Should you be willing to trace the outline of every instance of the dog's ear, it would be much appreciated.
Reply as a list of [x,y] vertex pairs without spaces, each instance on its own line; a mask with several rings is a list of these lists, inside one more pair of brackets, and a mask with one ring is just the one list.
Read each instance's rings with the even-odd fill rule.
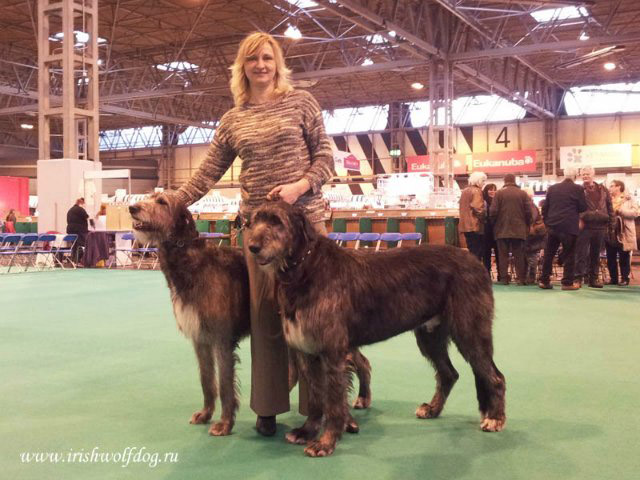
[[197,237],[198,235],[197,229],[191,213],[184,204],[178,204],[176,207],[176,218],[174,228],[174,237],[182,239],[189,239]]
[[308,219],[304,211],[301,207],[295,206],[292,209],[292,226],[296,233],[302,234],[305,243],[315,240],[318,234],[312,224]]

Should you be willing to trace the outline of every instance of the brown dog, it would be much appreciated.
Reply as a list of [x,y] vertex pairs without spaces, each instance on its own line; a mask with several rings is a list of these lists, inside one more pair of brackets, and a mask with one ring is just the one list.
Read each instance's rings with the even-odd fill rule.
[[[428,245],[410,249],[399,249],[373,254],[350,251],[317,234],[301,210],[283,202],[264,204],[253,213],[247,238],[249,249],[260,264],[273,266],[276,270],[278,298],[285,337],[289,345],[302,353],[302,373],[307,376],[310,392],[309,416],[304,425],[287,434],[288,442],[306,444],[305,453],[311,456],[330,456],[341,435],[346,416],[345,356],[349,349],[383,340],[413,329],[420,349],[436,369],[437,388],[432,401],[419,406],[415,414],[420,418],[435,418],[440,414],[458,375],[449,358],[447,348],[450,337],[474,371],[483,431],[499,431],[505,426],[505,378],[493,363],[492,326],[494,303],[490,278],[481,263],[466,251],[455,247]],[[325,431],[317,438],[324,417]]]
[[129,208],[133,221],[135,235],[144,245],[148,242],[157,246],[160,265],[168,284],[178,327],[186,337],[193,342],[199,365],[204,402],[203,408],[191,415],[190,424],[204,424],[210,420],[214,411],[217,392],[215,363],[218,367],[220,399],[223,406],[220,422],[214,423],[209,430],[210,435],[229,435],[232,431],[239,402],[236,389],[235,366],[237,359],[235,352],[239,341],[250,332],[248,275],[243,255],[240,251],[229,247],[217,246],[199,237],[191,212],[172,195],[156,194],[147,200],[137,203]]

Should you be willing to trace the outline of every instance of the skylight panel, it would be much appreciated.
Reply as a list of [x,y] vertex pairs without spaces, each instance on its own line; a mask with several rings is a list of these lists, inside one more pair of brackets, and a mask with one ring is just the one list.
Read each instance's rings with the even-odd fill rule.
[[168,63],[155,65],[157,69],[163,71],[177,72],[190,71],[194,71],[192,72],[198,71],[199,67],[198,65],[187,62],[172,62]]
[[589,13],[585,7],[568,6],[567,7],[539,10],[532,12],[531,15],[538,23],[547,23],[553,21],[559,21],[584,17],[588,17]]
[[589,115],[606,114],[624,112],[636,112],[640,111],[640,82],[635,83],[622,83],[608,84],[596,86],[587,86],[571,88],[569,92],[565,97],[565,106],[568,115],[572,116],[579,115]]
[[309,0],[285,0],[290,4],[299,8],[305,9],[308,8],[315,7],[318,5],[315,1]]

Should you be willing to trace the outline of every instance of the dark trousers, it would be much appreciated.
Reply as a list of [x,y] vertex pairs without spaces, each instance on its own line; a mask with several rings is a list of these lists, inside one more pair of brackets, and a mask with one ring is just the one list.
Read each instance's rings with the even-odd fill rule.
[[495,256],[497,268],[499,272],[499,260],[497,244],[496,240],[491,236],[485,234],[484,239],[484,248],[483,259],[485,266],[489,272],[491,272],[492,264],[492,251]]
[[464,234],[467,245],[468,250],[481,261],[482,261],[484,250],[484,235],[476,232],[464,232]]
[[618,273],[618,259],[619,259],[621,279],[628,282],[630,273],[630,252],[623,250],[621,245],[612,246],[608,244],[606,244],[607,263],[608,269],[612,283],[617,284],[619,280]]
[[604,241],[605,231],[585,228],[578,235],[576,250],[576,276],[586,281],[598,280],[598,270],[600,258],[600,254]]
[[547,241],[544,250],[544,254],[542,270],[540,281],[544,283],[549,283],[552,270],[552,263],[559,246],[562,245],[563,251],[563,276],[561,281],[563,285],[572,285],[574,281],[575,253],[575,249],[577,240],[577,236],[561,232],[557,232],[550,228],[548,231]]
[[526,275],[524,246],[525,240],[523,239],[507,238],[502,238],[497,240],[499,263],[498,265],[499,269],[499,280],[506,283],[509,279],[508,268],[509,270],[509,253],[510,251],[514,261],[518,283],[526,283]]

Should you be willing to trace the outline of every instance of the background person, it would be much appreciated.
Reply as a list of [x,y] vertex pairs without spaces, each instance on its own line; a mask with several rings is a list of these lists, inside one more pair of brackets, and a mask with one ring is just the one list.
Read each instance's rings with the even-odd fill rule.
[[[491,274],[492,264],[492,257],[495,256],[496,265],[497,271],[499,271],[498,262],[499,258],[498,257],[497,244],[495,238],[493,224],[489,216],[486,216],[486,219],[484,229],[484,247],[483,260],[486,268]],[[485,202],[485,209],[488,213],[497,190],[497,186],[492,183],[484,185],[483,192],[483,198]]]
[[565,180],[548,188],[546,197],[542,206],[542,216],[547,229],[547,240],[545,244],[542,270],[538,286],[543,289],[552,289],[550,279],[552,268],[552,263],[559,246],[562,245],[563,253],[563,276],[561,281],[563,290],[576,290],[580,287],[574,283],[575,247],[579,230],[580,213],[586,210],[587,206],[583,188],[575,184],[576,170],[572,166],[564,169]]
[[498,247],[499,265],[499,282],[505,285],[509,284],[509,252],[513,256],[518,284],[526,286],[526,278],[524,244],[531,224],[531,215],[529,196],[516,185],[514,174],[507,174],[504,178],[504,186],[496,194],[490,209],[490,218],[493,222],[495,235]]
[[484,233],[486,214],[487,213],[483,196],[482,188],[487,178],[483,172],[472,172],[469,178],[467,187],[462,191],[459,203],[459,231],[464,233],[467,247],[472,254],[482,261],[484,252]]
[[[612,206],[615,216],[614,226],[609,239],[606,243],[607,263],[610,276],[610,284],[624,286],[629,285],[630,267],[630,260],[631,252],[637,248],[635,219],[639,214],[638,206],[630,194],[625,192],[625,184],[618,180],[613,180],[610,185],[609,190],[611,196]],[[620,267],[620,280],[618,276],[618,260]]]
[[80,197],[75,203],[67,212],[67,224],[66,233],[79,235],[73,247],[72,257],[76,263],[81,260],[83,251],[86,245],[86,239],[89,231],[88,224],[89,216],[84,208],[85,202],[84,198]]
[[[321,187],[334,173],[333,155],[323,122],[322,111],[313,96],[306,91],[294,90],[289,81],[290,72],[285,65],[281,47],[270,35],[263,33],[252,33],[241,42],[233,65],[230,85],[236,106],[223,115],[204,160],[196,173],[176,194],[186,203],[190,204],[201,198],[222,176],[238,155],[242,159],[240,215],[246,220],[254,209],[269,199],[279,199],[302,207],[318,232],[326,235]],[[251,304],[251,340],[252,370],[251,407],[258,416],[256,427],[260,434],[270,436],[276,432],[275,415],[289,411],[288,366],[288,353],[273,293],[273,278],[257,265],[253,256],[248,254],[247,242],[243,242],[249,272]],[[306,414],[306,389],[301,381],[300,388],[300,412]]]
[[600,251],[602,250],[605,236],[608,230],[613,227],[614,215],[611,200],[608,190],[602,185],[593,181],[594,169],[590,166],[583,166],[580,171],[583,182],[583,187],[588,209],[579,215],[583,223],[583,227],[578,236],[576,250],[576,275],[578,283],[587,282],[591,288],[602,288],[603,284],[599,280]]
[[529,205],[531,212],[531,223],[525,243],[525,268],[526,274],[525,276],[527,284],[535,284],[536,280],[539,260],[539,253],[544,245],[546,233],[546,229],[540,211],[533,201],[534,191],[532,187],[525,189],[530,201]]
[[17,218],[15,213],[15,209],[10,209],[5,219],[4,230],[7,233],[15,233],[15,225],[17,221]]

